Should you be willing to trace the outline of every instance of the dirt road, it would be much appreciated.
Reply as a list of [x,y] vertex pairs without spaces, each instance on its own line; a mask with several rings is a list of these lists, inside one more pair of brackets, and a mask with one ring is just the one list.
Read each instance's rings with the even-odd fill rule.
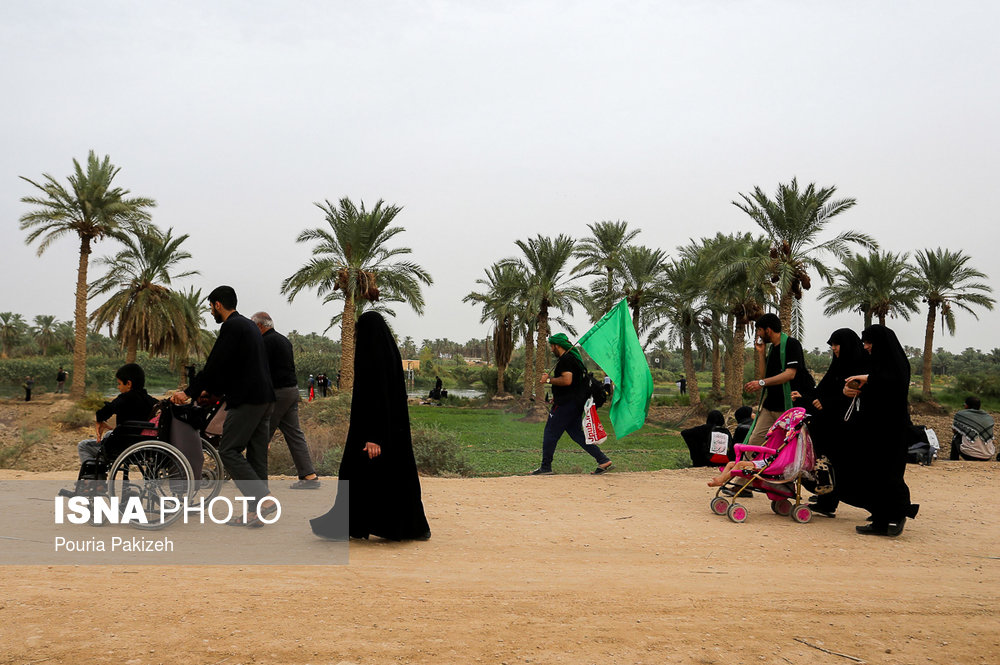
[[[907,478],[922,511],[898,540],[855,535],[865,513],[847,506],[834,520],[818,517],[805,526],[773,514],[763,496],[748,500],[750,519],[740,526],[708,512],[707,471],[694,469],[643,474],[422,480],[434,538],[424,543],[352,542],[348,566],[74,566],[0,566],[0,663],[326,663],[783,663],[819,665],[857,662],[888,664],[1000,663],[1000,512],[996,508],[998,463],[943,462],[929,468],[910,467]],[[312,537],[304,523],[300,533],[281,533],[289,549]],[[319,494],[316,513],[323,512],[328,497]]]

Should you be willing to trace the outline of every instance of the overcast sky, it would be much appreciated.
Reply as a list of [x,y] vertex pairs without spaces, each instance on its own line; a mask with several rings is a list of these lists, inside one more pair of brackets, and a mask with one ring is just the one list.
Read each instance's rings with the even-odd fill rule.
[[[401,308],[393,327],[402,336],[464,340],[488,334],[477,309],[460,301],[491,262],[516,253],[515,241],[537,234],[586,236],[588,222],[621,219],[642,230],[638,242],[672,251],[692,237],[757,229],[730,201],[758,185],[769,192],[795,176],[859,201],[831,227],[864,230],[893,252],[940,246],[964,252],[1000,288],[994,204],[1000,131],[997,126],[1000,4],[987,2],[795,1],[585,2],[66,2],[7,0],[0,30],[0,128],[1,310],[71,319],[79,242],[66,236],[38,258],[17,225],[32,187],[17,177],[66,176],[91,148],[121,167],[116,184],[158,201],[153,221],[191,236],[185,245],[202,276],[190,281],[205,292],[222,282],[236,287],[244,314],[266,308],[280,331],[322,331],[336,310],[306,291],[288,305],[279,284],[309,258],[309,247],[294,242],[300,230],[324,224],[314,202],[348,197],[372,205],[380,198],[404,207],[396,222],[407,230],[393,239],[434,276],[423,318]],[[934,343],[952,350],[999,347],[1000,311],[958,315],[957,337],[938,334]],[[823,317],[816,281],[806,296],[806,347],[821,346],[836,327],[860,327],[860,316]],[[910,324],[891,322],[904,344],[922,347],[924,311]],[[94,256],[113,253],[114,244],[101,243]]]

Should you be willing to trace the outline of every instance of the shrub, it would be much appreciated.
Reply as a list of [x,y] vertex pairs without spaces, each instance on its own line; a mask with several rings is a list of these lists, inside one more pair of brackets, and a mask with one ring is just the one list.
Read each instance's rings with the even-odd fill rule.
[[440,429],[437,425],[426,427],[416,427],[411,430],[414,454],[418,471],[427,475],[471,475],[472,468],[460,453],[461,446],[457,437],[454,433]]
[[[491,398],[496,395],[497,381],[497,367],[484,367],[479,372],[479,380],[483,383],[485,392],[487,398]],[[517,394],[521,392],[523,386],[521,380],[522,372],[508,367],[504,374],[504,381],[506,391],[511,394]]]
[[80,428],[94,425],[96,423],[94,410],[86,410],[74,405],[73,407],[55,417],[56,421],[71,428]]

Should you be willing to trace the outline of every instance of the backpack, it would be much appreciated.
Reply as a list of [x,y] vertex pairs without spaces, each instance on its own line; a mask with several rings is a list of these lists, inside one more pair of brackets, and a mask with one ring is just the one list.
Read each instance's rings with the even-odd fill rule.
[[603,381],[595,377],[592,372],[587,371],[584,375],[584,400],[588,398],[593,399],[594,405],[599,408],[606,403],[608,395],[604,387]]

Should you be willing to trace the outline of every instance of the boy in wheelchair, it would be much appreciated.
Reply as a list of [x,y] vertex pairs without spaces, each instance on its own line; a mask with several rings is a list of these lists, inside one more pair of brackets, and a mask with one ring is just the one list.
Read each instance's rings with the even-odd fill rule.
[[97,438],[83,440],[78,443],[78,453],[81,461],[80,480],[99,480],[107,467],[131,443],[135,441],[137,432],[127,432],[125,428],[112,429],[107,421],[114,415],[118,425],[127,421],[147,421],[157,403],[145,390],[145,373],[138,364],[130,363],[118,369],[116,373],[117,387],[120,394],[111,402],[106,402],[102,408],[96,411],[96,426]]

